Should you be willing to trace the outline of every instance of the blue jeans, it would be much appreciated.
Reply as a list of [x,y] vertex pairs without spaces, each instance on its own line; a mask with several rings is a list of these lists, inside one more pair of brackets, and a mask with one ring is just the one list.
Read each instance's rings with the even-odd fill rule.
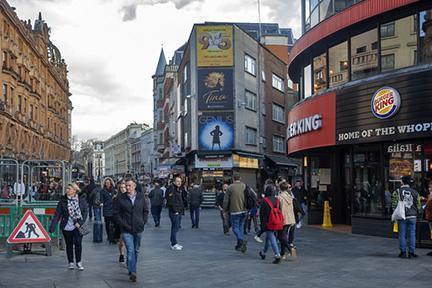
[[170,239],[172,247],[173,246],[177,244],[177,234],[180,228],[181,214],[179,213],[169,213],[169,215],[171,222],[171,234]]
[[410,253],[414,253],[415,249],[416,241],[416,218],[407,218],[409,219],[402,220],[398,220],[398,234],[400,250],[402,253],[406,253],[407,247],[407,237],[409,242],[408,252]]
[[190,207],[190,211],[191,221],[193,226],[198,227],[199,223],[199,219],[200,209],[199,207]]
[[122,233],[122,238],[125,244],[127,251],[127,261],[128,269],[129,273],[136,273],[136,267],[139,251],[139,250],[141,243],[142,233],[133,234],[127,233]]
[[102,209],[99,207],[93,207],[95,222],[102,222]]
[[237,239],[237,245],[241,244],[242,241],[243,243],[244,233],[244,225],[247,213],[246,212],[244,213],[233,215],[231,215],[231,220],[232,230],[235,235]]
[[270,244],[271,245],[272,249],[274,252],[275,256],[280,256],[279,249],[276,240],[276,236],[274,231],[266,231],[266,239],[263,251],[264,255],[268,250]]

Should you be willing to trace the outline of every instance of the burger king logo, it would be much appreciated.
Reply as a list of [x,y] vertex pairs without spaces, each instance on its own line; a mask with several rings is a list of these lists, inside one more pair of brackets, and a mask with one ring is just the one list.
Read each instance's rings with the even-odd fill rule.
[[374,116],[380,119],[386,119],[391,117],[396,114],[400,107],[401,101],[400,96],[397,90],[393,88],[389,87],[384,87],[377,90],[372,98],[371,105],[371,109]]

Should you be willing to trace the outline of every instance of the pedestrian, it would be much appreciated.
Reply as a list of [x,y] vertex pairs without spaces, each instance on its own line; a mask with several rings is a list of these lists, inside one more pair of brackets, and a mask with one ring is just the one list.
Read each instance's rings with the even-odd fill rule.
[[[119,250],[119,263],[124,265],[125,261],[125,250],[126,250],[124,242],[121,237],[121,230],[119,224],[116,222],[114,216],[113,218],[114,227],[113,232],[113,240],[117,242]],[[117,201],[120,195],[126,193],[126,185],[124,181],[125,180],[121,180],[117,183],[116,188],[116,194],[114,195],[113,202],[113,214],[116,208],[114,207],[117,205]]]
[[237,241],[235,248],[235,250],[240,251],[244,254],[247,250],[247,240],[244,239],[244,226],[247,213],[245,195],[246,184],[242,182],[240,175],[236,174],[233,177],[234,182],[228,188],[226,193],[224,197],[224,209],[225,213],[229,213],[231,218],[232,230],[236,237]]
[[278,239],[281,245],[281,255],[282,259],[287,260],[286,252],[286,248],[292,257],[296,255],[294,251],[295,247],[293,243],[296,225],[295,208],[294,210],[296,200],[291,190],[291,185],[286,182],[280,182],[280,190],[281,192],[278,198],[280,202],[281,210],[284,219],[283,228],[282,230],[278,232]]
[[169,211],[169,216],[171,223],[171,230],[170,241],[172,250],[179,251],[183,249],[182,245],[178,244],[177,238],[177,234],[180,228],[181,218],[184,212],[186,204],[184,197],[184,189],[182,186],[182,179],[179,177],[175,177],[173,184],[169,186],[165,193],[166,205]]
[[[430,236],[432,240],[432,181],[430,181],[428,185],[428,194],[426,203],[425,208],[425,218],[428,222],[430,230]],[[428,252],[430,253],[427,253],[427,256],[432,256],[432,252]]]
[[116,243],[113,238],[111,226],[112,222],[113,214],[113,199],[117,192],[116,191],[114,185],[114,181],[111,177],[106,177],[103,181],[103,187],[101,193],[103,213],[105,223],[105,227],[107,236],[109,243],[114,244]]
[[136,181],[132,178],[125,179],[126,193],[120,194],[116,200],[116,205],[114,205],[114,217],[117,224],[119,225],[121,233],[121,237],[126,246],[127,254],[127,263],[130,281],[135,282],[137,281],[137,260],[141,243],[142,236],[146,222],[147,222],[149,210],[147,200],[146,202],[144,193],[137,193],[136,188]]
[[266,188],[265,197],[262,203],[260,211],[260,215],[261,231],[265,231],[266,235],[266,238],[263,250],[258,253],[263,261],[266,257],[266,253],[270,245],[274,253],[274,258],[273,263],[276,264],[280,263],[281,257],[277,243],[276,239],[276,235],[279,231],[283,229],[283,225],[284,221],[282,213],[280,209],[280,203],[279,199],[275,197],[274,191]]
[[199,185],[194,183],[193,187],[188,195],[188,200],[190,212],[192,227],[192,229],[198,229],[199,227],[199,220],[200,208],[203,201],[203,192]]
[[150,190],[149,196],[151,204],[151,213],[154,220],[155,226],[155,227],[159,227],[160,225],[161,213],[164,202],[164,191],[161,189],[160,184],[157,180],[154,184],[154,189]]
[[92,192],[97,186],[94,181],[94,179],[90,177],[86,177],[84,181],[84,189],[83,187],[82,193],[86,194],[86,198],[88,202],[89,212],[89,219],[92,220],[93,218],[93,206],[91,194]]
[[220,212],[220,216],[222,221],[224,234],[227,235],[229,234],[230,224],[229,215],[224,211],[223,207],[224,199],[226,192],[228,188],[228,184],[224,183],[221,190],[217,195],[216,198],[216,206],[219,210]]
[[292,190],[293,196],[297,199],[301,206],[301,209],[303,212],[300,217],[298,222],[296,228],[301,228],[302,226],[302,221],[304,217],[307,213],[307,191],[304,189],[302,180],[298,179],[295,182],[295,186]]
[[[69,184],[66,189],[66,195],[62,196],[57,205],[55,214],[50,226],[49,231],[50,233],[54,233],[58,222],[60,221],[60,229],[62,232],[66,245],[66,251],[69,265],[68,266],[69,269],[74,269],[75,265],[80,271],[84,270],[82,263],[82,241],[83,235],[79,228],[85,223],[88,215],[88,206],[85,193],[77,194],[81,191],[76,184]],[[74,263],[74,253],[75,255],[75,264]]]
[[244,230],[244,234],[246,235],[251,232],[252,221],[254,225],[254,231],[256,236],[258,234],[260,230],[258,224],[258,196],[257,196],[255,191],[252,190],[252,188],[248,188],[256,195],[256,201],[255,206],[248,210],[247,217],[245,221]]
[[[410,176],[403,176],[401,180],[402,180],[402,185],[396,192],[393,198],[393,210],[395,209],[399,201],[403,202],[405,209],[405,219],[398,220],[398,232],[399,244],[400,252],[398,256],[401,258],[414,258],[418,256],[415,254],[416,234],[416,227],[417,217],[421,208],[420,199],[419,193],[415,190],[410,187],[412,180]],[[407,251],[407,237],[409,243],[408,250],[408,254]]]

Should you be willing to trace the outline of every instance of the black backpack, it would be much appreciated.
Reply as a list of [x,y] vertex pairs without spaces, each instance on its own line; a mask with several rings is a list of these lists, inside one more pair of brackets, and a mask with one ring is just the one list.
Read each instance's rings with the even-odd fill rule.
[[247,210],[250,210],[256,207],[257,207],[257,195],[250,187],[246,185],[244,192],[245,198],[245,205]]

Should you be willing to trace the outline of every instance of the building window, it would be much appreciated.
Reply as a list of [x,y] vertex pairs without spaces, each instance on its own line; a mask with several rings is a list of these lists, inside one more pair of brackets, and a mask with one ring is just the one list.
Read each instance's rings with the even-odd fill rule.
[[325,90],[327,87],[327,64],[326,53],[324,53],[313,59],[314,81],[314,93],[316,93]]
[[283,137],[275,136],[273,134],[273,151],[275,152],[284,153],[285,151],[285,146],[284,139]]
[[[382,71],[385,71],[407,67],[415,65],[417,61],[414,56],[417,50],[417,34],[412,28],[414,23],[416,23],[415,16],[413,15],[388,23],[381,25],[381,63]],[[384,27],[384,33],[387,28],[393,26],[391,29],[392,37],[386,37],[386,34],[382,34]]]
[[303,91],[304,98],[307,98],[311,96],[312,94],[312,89],[311,70],[311,65],[309,65],[304,68],[304,73],[303,77],[304,81],[304,93]]
[[395,56],[394,54],[391,54],[387,55],[382,55],[381,58],[381,67],[382,71],[386,71],[391,70],[395,68]]
[[378,72],[378,59],[377,38],[378,36],[377,29],[374,29],[358,35],[351,38],[351,51],[352,73],[352,80],[360,79],[374,75]]
[[188,80],[188,65],[187,63],[184,67],[183,72],[183,83],[186,83]]
[[22,111],[22,97],[20,94],[18,97],[18,104],[17,108],[19,113],[23,112]]
[[348,42],[344,42],[335,46],[334,46],[329,49],[329,86],[332,87],[346,83],[348,80],[349,67],[348,58]]
[[285,116],[284,107],[281,106],[273,103],[272,108],[272,120],[275,121],[282,123],[285,123]]
[[320,4],[320,22],[331,16],[333,13],[333,0],[322,0]]
[[432,43],[431,39],[432,23],[432,8],[431,10],[421,11],[419,17],[419,42],[420,44],[419,49],[420,63],[432,63]]
[[8,100],[7,89],[7,84],[3,84],[2,89],[2,94],[4,103],[7,104]]
[[292,80],[288,77],[287,76],[288,81],[287,79],[287,85],[289,89],[294,89],[294,84]]
[[274,74],[272,74],[272,87],[277,89],[278,90],[282,92],[284,92],[284,80],[280,77]]
[[34,120],[34,109],[33,104],[30,104],[30,108],[29,115],[31,120]]
[[4,50],[2,54],[3,56],[3,57],[2,61],[3,59],[2,63],[3,61],[3,67],[7,67],[8,55],[9,54],[5,51]]
[[256,111],[257,109],[257,96],[256,94],[246,90],[245,93],[245,107],[252,110]]
[[246,54],[245,53],[244,61],[245,67],[245,71],[255,76],[256,75],[256,71],[255,67],[256,63],[255,59],[250,56]]
[[394,36],[395,34],[395,22],[391,22],[386,24],[381,25],[380,31],[381,35],[381,38],[385,38]]
[[188,112],[188,98],[185,98],[184,103],[184,116],[186,116]]
[[257,143],[257,130],[254,128],[246,127],[246,145],[256,145]]

